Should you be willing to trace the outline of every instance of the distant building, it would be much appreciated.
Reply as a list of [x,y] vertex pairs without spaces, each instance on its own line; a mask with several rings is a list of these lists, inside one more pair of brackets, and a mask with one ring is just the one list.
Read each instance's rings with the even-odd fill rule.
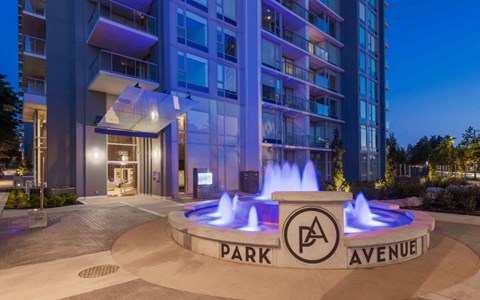
[[[75,186],[79,196],[126,195],[138,193],[175,196],[193,191],[193,168],[203,168],[212,174],[211,191],[240,190],[243,171],[257,171],[261,175],[267,163],[287,160],[302,165],[309,159],[314,160],[323,182],[331,179],[331,143],[335,130],[339,131],[346,149],[344,170],[348,179],[369,180],[382,178],[385,167],[386,102],[384,12],[387,3],[379,0],[269,0],[257,1],[225,0],[98,0],[19,0],[19,73],[24,99],[23,121],[33,124],[32,156],[37,183],[41,172],[42,157],[46,158],[47,186]],[[179,114],[178,105],[183,107],[191,98],[196,104]],[[176,107],[167,117],[166,102]]]

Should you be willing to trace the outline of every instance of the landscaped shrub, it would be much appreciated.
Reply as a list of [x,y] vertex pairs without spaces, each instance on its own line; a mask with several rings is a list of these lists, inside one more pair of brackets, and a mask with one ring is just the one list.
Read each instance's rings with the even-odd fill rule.
[[[29,196],[26,195],[23,190],[12,190],[9,195],[4,209],[15,209],[36,208],[40,208],[40,194],[36,191],[32,190]],[[77,204],[78,195],[71,193],[65,193],[67,194],[44,196],[44,207],[46,208],[57,207],[67,205],[72,205]]]
[[32,208],[40,208],[40,195],[37,193],[32,193],[31,192],[29,200],[31,209]]
[[11,190],[8,196],[7,201],[4,207],[6,209],[13,209],[17,207],[17,190]]
[[387,196],[390,198],[403,198],[415,196],[422,196],[425,192],[426,187],[422,185],[419,178],[413,177],[397,177],[394,182],[394,186],[391,189]]
[[17,205],[16,208],[20,209],[29,208],[30,206],[29,200],[27,195],[25,194],[23,190],[18,190],[17,192],[16,201]]
[[378,183],[372,181],[370,182],[351,182],[349,183],[353,196],[355,197],[362,191],[366,198],[370,200],[375,199],[380,199],[384,198],[385,194],[385,189],[381,185],[380,187]]
[[436,195],[435,202],[436,205],[446,209],[449,210],[454,210],[455,208],[455,203],[453,197],[453,196],[450,192],[446,191],[442,191]]
[[64,205],[73,205],[77,204],[78,195],[71,193],[67,193],[62,195],[64,198]]
[[52,207],[56,207],[63,206],[65,202],[65,198],[61,195],[51,195],[47,197],[46,196],[45,201],[46,207],[50,208]]

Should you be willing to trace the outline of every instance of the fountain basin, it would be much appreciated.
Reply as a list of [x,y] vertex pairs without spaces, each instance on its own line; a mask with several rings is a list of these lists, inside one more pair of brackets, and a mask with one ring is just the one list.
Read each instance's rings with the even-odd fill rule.
[[[338,269],[353,268],[366,268],[403,262],[418,257],[429,249],[429,234],[434,228],[434,219],[425,213],[400,210],[396,207],[376,205],[376,209],[388,211],[390,213],[411,217],[411,223],[393,228],[382,228],[372,231],[344,234],[344,201],[351,201],[352,197],[351,193],[327,192],[275,192],[271,197],[278,202],[278,223],[266,222],[259,224],[262,230],[253,232],[237,230],[242,224],[231,224],[225,227],[212,226],[205,222],[197,222],[194,214],[200,210],[215,210],[211,203],[198,206],[186,214],[182,212],[170,212],[169,223],[172,228],[172,239],[181,246],[197,253],[228,261],[274,267]],[[260,203],[259,211],[272,209],[272,203]],[[256,206],[255,200],[247,200],[244,205]]]

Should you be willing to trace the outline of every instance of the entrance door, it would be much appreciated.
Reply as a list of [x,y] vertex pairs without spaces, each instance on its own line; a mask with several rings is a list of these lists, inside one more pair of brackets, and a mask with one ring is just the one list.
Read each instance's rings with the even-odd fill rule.
[[137,142],[135,137],[126,137],[122,136],[108,135],[108,153],[107,176],[107,196],[124,196],[137,194],[138,162],[137,160],[138,156]]

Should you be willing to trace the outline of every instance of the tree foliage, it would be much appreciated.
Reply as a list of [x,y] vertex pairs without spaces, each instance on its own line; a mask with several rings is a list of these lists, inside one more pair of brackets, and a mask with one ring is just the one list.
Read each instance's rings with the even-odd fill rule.
[[393,186],[397,171],[397,165],[399,156],[400,148],[396,139],[392,132],[389,137],[386,141],[386,166],[385,179],[387,186]]
[[332,144],[332,150],[335,150],[332,152],[333,178],[333,187],[336,191],[341,190],[346,181],[344,177],[343,168],[343,164],[342,159],[345,151],[343,145],[343,143],[339,137],[338,130],[335,130],[333,139]]
[[22,106],[17,94],[6,80],[6,76],[0,73],[0,161],[4,163],[8,162],[10,159],[19,155],[18,148],[19,150],[19,130],[21,110]]

